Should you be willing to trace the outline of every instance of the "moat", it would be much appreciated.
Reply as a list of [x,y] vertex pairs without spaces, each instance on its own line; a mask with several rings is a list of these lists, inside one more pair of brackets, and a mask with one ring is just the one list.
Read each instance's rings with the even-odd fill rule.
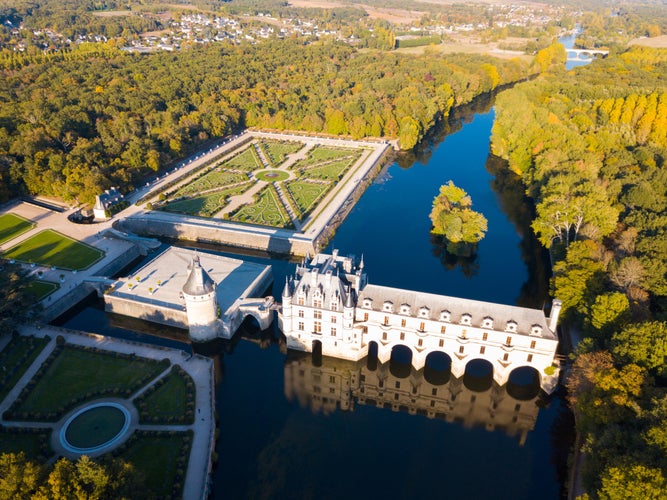
[[[562,492],[559,471],[566,454],[571,424],[559,396],[543,398],[530,378],[500,389],[483,373],[470,373],[461,380],[441,374],[435,365],[418,374],[395,359],[387,367],[366,359],[356,363],[286,353],[278,329],[261,332],[248,320],[233,340],[196,347],[216,359],[217,405],[220,433],[216,451],[219,458],[212,486],[215,498],[417,498],[422,496],[456,498],[558,498]],[[530,207],[519,184],[503,170],[502,163],[489,155],[489,138],[494,116],[487,103],[442,127],[414,154],[399,156],[364,193],[324,252],[337,248],[346,253],[363,253],[370,281],[391,286],[507,304],[542,308],[547,298],[547,280],[544,256],[528,230]],[[439,187],[451,179],[471,195],[474,208],[487,216],[489,229],[475,259],[457,259],[446,254],[443,243],[431,236],[428,214]],[[99,306],[89,306],[68,320],[65,326],[132,337],[132,330],[166,334],[186,340],[186,333],[105,315]],[[249,255],[248,260],[273,266],[273,297],[280,297],[285,275],[294,273],[295,263]],[[423,396],[446,392],[457,397],[443,399],[438,418],[427,418],[422,410]],[[410,380],[421,388],[415,403],[404,401],[398,389]],[[378,394],[378,379],[388,388],[385,395]],[[385,398],[396,398],[395,406]]]

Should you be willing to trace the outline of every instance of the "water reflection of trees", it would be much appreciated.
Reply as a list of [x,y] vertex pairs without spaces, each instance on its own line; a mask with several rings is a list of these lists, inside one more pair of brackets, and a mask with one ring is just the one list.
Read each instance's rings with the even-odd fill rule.
[[[513,437],[518,436],[520,445],[524,443],[528,433],[533,429],[538,415],[540,399],[539,384],[534,391],[517,391],[507,386],[498,386],[492,379],[491,374],[486,378],[474,374],[469,381],[466,377],[456,378],[429,367],[417,371],[412,368],[407,375],[400,370],[392,369],[391,363],[369,363],[365,360],[355,362],[325,357],[316,366],[311,355],[290,351],[285,362],[284,388],[287,399],[298,401],[301,406],[317,413],[329,414],[339,410],[354,411],[355,405],[366,405],[460,424],[467,428],[482,427],[490,431],[499,430]],[[514,397],[511,393],[518,394],[520,398]]]
[[476,275],[479,270],[479,265],[477,253],[473,253],[470,255],[459,255],[451,253],[447,250],[448,242],[443,236],[430,234],[433,255],[439,259],[445,269],[450,270],[460,267],[464,276],[470,278]]

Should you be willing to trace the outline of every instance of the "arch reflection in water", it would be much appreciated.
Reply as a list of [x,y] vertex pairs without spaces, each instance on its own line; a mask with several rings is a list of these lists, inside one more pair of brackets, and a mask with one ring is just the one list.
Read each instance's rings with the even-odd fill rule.
[[[509,383],[501,387],[490,378],[490,384],[484,389],[470,388],[466,380],[449,376],[449,371],[431,367],[432,372],[428,379],[425,375],[427,369],[416,371],[412,368],[407,377],[393,375],[391,363],[377,363],[374,369],[370,369],[366,359],[355,362],[321,356],[316,367],[310,354],[289,352],[284,369],[285,397],[291,401],[297,400],[300,405],[316,413],[329,414],[338,410],[354,411],[355,405],[368,405],[463,425],[467,428],[482,427],[489,431],[502,431],[512,437],[518,436],[519,444],[523,445],[529,432],[534,428],[539,410],[538,402],[541,398],[539,384],[531,386],[530,395],[525,386],[520,399],[511,395],[516,392]],[[434,381],[433,373],[440,374]]]

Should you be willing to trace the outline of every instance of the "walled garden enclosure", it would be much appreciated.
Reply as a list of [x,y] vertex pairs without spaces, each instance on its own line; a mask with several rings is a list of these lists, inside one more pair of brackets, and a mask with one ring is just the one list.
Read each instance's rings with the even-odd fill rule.
[[357,147],[350,140],[348,145],[334,146],[321,144],[316,138],[304,137],[292,137],[288,140],[280,140],[266,137],[256,137],[199,171],[182,180],[160,195],[160,199],[150,206],[169,212],[228,220],[232,221],[280,228],[297,229],[353,167],[358,167],[359,159],[369,150],[361,146]]

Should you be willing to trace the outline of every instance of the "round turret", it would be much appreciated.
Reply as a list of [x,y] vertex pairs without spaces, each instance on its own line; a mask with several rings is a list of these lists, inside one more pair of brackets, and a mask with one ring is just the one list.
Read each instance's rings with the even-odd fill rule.
[[199,257],[196,253],[189,267],[190,272],[182,290],[185,303],[191,340],[199,342],[212,340],[217,337],[218,317],[218,308],[216,298],[216,285],[214,281],[202,267]]

